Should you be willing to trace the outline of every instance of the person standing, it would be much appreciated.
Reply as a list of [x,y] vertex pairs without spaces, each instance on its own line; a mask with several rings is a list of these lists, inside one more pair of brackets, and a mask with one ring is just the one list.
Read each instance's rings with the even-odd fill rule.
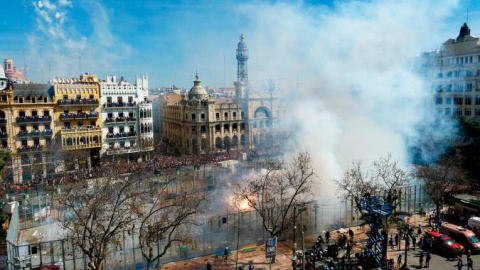
[[463,264],[462,258],[459,256],[458,257],[457,265],[456,265],[458,269],[458,270],[462,270]]
[[229,256],[231,252],[229,248],[230,247],[225,247],[224,254],[224,261],[227,261]]
[[350,258],[350,255],[352,247],[351,247],[350,243],[347,243],[346,250],[346,257],[349,258]]
[[393,234],[390,236],[389,243],[392,249],[394,249],[394,241],[393,236],[394,238]]
[[248,270],[254,270],[254,266],[252,261],[249,262]]
[[402,261],[402,254],[399,254],[397,258],[397,261],[398,267],[401,267]]
[[428,269],[429,265],[431,259],[431,255],[429,251],[427,251],[426,258],[426,262],[425,267],[427,267]]
[[400,248],[399,235],[398,231],[395,235],[395,244],[399,246],[399,250]]
[[212,270],[212,267],[210,262],[207,262],[206,269],[208,270]]
[[467,270],[473,270],[473,261],[470,256],[468,256],[467,261]]
[[354,233],[352,229],[350,227],[348,233],[350,237],[351,246],[352,244],[353,246],[354,238]]
[[416,242],[416,237],[417,237],[415,233],[412,233],[412,238],[413,250],[415,250]]
[[326,243],[328,246],[330,238],[330,234],[329,230],[326,230],[325,235]]
[[410,241],[408,234],[406,234],[405,237],[405,248],[408,252],[409,249]]
[[419,260],[420,268],[424,267],[423,266],[424,253],[422,251],[420,254]]
[[421,224],[420,223],[418,224],[417,235],[421,235],[422,231]]

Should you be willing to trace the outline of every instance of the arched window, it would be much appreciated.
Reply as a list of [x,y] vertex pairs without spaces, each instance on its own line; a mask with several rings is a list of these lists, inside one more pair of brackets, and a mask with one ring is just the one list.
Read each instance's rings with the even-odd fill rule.
[[437,78],[443,78],[443,73],[438,73],[437,76]]

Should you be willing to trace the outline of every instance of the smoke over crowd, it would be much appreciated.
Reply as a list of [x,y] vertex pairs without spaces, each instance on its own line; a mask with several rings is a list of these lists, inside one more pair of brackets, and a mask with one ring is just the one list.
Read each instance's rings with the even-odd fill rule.
[[[382,156],[390,154],[407,167],[412,162],[411,146],[435,135],[437,140],[451,135],[451,130],[434,123],[434,110],[429,106],[433,101],[430,83],[419,75],[417,59],[423,51],[432,51],[450,36],[442,31],[446,24],[446,19],[456,7],[457,1],[446,1],[439,5],[434,1],[348,1],[343,3],[337,3],[332,7],[297,4],[267,4],[253,7],[245,6],[245,11],[252,14],[255,27],[249,37],[251,56],[251,68],[253,81],[260,81],[264,78],[275,78],[296,83],[283,87],[288,94],[288,120],[285,124],[286,128],[295,129],[293,148],[307,149],[311,152],[322,182],[322,190],[330,191],[329,179],[341,177],[344,170],[354,161],[361,161],[366,165]],[[433,156],[438,153],[425,153]]]

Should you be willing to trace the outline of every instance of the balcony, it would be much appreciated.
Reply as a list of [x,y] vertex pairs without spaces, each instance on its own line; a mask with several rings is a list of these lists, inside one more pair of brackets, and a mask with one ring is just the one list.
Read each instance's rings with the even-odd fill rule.
[[42,145],[35,145],[31,146],[22,146],[18,148],[18,152],[22,153],[27,152],[40,152],[44,150],[44,146]]
[[82,105],[86,106],[93,105],[97,105],[99,104],[99,100],[97,99],[65,99],[61,100],[58,100],[57,103],[60,106],[75,106]]
[[50,116],[21,116],[16,118],[17,124],[26,124],[31,123],[46,122],[50,122],[52,121],[52,117]]
[[63,113],[60,116],[61,121],[62,120],[66,120],[83,119],[96,119],[99,117],[99,113],[97,112],[91,112],[87,113],[67,113],[69,114]]
[[114,133],[108,133],[106,137],[107,140],[122,139],[126,139],[134,137],[136,137],[136,132],[130,132],[126,133],[125,132],[121,133],[112,134]]
[[18,138],[29,137],[38,137],[51,136],[53,131],[49,130],[42,131],[35,130],[30,132],[24,131],[20,131],[17,135]]
[[103,104],[103,108],[106,109],[114,109],[131,108],[136,108],[136,102],[129,102],[121,103],[113,102],[111,103],[107,103]]
[[74,145],[63,145],[62,148],[64,150],[74,150],[83,149],[96,148],[100,148],[102,147],[102,143],[97,143],[93,142],[93,143],[86,144]]
[[124,154],[135,153],[140,151],[140,149],[136,147],[132,147],[128,148],[126,147],[122,147],[124,148],[119,148],[107,149],[106,152],[107,155],[113,155]]
[[132,122],[136,122],[136,118],[134,117],[118,117],[114,118],[108,118],[105,120],[106,124],[117,123],[123,123],[127,122],[128,123]]
[[62,127],[61,132],[61,134],[65,134],[82,133],[97,132],[101,132],[101,127],[89,126],[82,126],[78,127]]

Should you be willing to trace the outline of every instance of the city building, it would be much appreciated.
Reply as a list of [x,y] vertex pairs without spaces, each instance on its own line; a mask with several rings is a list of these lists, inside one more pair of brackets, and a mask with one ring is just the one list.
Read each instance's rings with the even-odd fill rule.
[[252,149],[260,146],[272,144],[274,140],[275,123],[284,111],[282,103],[273,91],[263,93],[251,91],[248,79],[248,62],[249,54],[244,35],[241,35],[237,48],[237,80],[235,84],[235,97],[216,98],[208,93],[201,84],[198,74],[191,89],[186,96],[173,93],[163,95],[162,113],[162,136],[170,141],[180,153],[208,153],[226,151],[233,149]]
[[132,158],[136,157],[145,160],[149,158],[149,152],[153,151],[153,125],[152,104],[148,99],[148,76],[144,74],[141,78],[137,76],[135,84],[129,83],[122,77],[118,82],[116,76],[107,76],[106,81],[100,82],[101,97],[102,105],[102,119],[103,117],[102,130],[103,146],[101,154],[114,157],[120,155],[127,154]]
[[454,39],[450,38],[442,44],[441,48],[435,51],[424,53],[421,58],[421,70],[424,75],[432,81],[432,91],[436,95],[434,101],[436,114],[440,116],[463,116],[467,118],[480,117],[480,38],[471,36],[469,27],[465,22],[461,27],[458,37]]
[[5,59],[4,62],[4,66],[5,74],[8,79],[13,82],[19,83],[23,83],[27,81],[27,79],[26,77],[20,69],[18,69],[15,67],[12,59]]
[[[69,151],[73,158],[64,157],[68,162],[67,169],[89,168],[99,162],[102,145],[102,122],[100,100],[100,86],[97,75],[93,75],[86,73],[77,78],[67,79],[56,78],[52,80],[54,92],[54,123],[56,127],[55,136],[58,144],[62,151]],[[80,155],[81,152],[86,155]]]
[[[53,90],[51,86],[46,84],[41,84],[25,83],[19,84],[9,82],[6,86],[0,93],[0,135],[1,147],[11,151],[12,157],[12,161],[7,167],[4,176],[6,180],[17,182],[41,178],[49,173],[51,168],[48,164],[50,160],[48,156],[49,150],[52,141],[53,129],[52,115],[54,111],[53,100]],[[2,73],[0,68],[0,81],[2,81]]]

